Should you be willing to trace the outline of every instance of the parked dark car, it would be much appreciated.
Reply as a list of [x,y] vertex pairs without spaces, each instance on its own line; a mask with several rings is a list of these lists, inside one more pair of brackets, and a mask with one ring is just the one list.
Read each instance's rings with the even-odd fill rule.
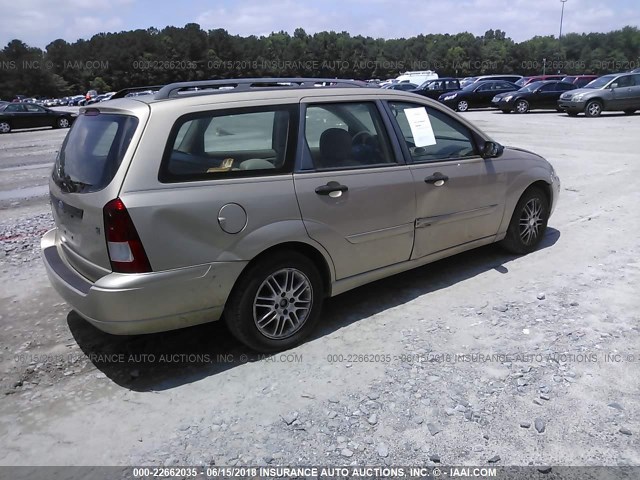
[[70,106],[79,106],[80,102],[85,100],[85,96],[81,95],[78,95],[70,97],[69,98],[67,105]]
[[622,111],[626,114],[630,115],[640,108],[640,73],[616,73],[602,76],[582,88],[562,94],[557,105],[570,116],[575,116],[582,112],[589,117],[598,117],[604,111]]
[[530,83],[541,81],[550,80],[556,80],[560,81],[568,75],[564,74],[551,74],[549,75],[545,75],[529,76],[523,77],[519,80],[514,83],[522,88]]
[[471,84],[460,90],[443,94],[438,99],[438,101],[457,111],[462,112],[466,111],[470,108],[476,108],[491,107],[493,98],[498,94],[518,90],[518,86],[508,81],[497,81],[489,80],[487,81],[481,81]]
[[10,103],[5,105],[0,105],[0,133],[9,133],[14,129],[46,127],[61,128],[66,128],[70,127],[77,115],[68,112],[54,111],[38,105],[25,103]]
[[450,77],[443,77],[443,78],[428,80],[415,89],[409,92],[414,93],[436,100],[443,94],[449,92],[459,90],[462,88],[458,79]]
[[567,76],[562,79],[563,82],[570,83],[576,86],[576,88],[581,88],[585,86],[592,81],[598,78],[598,75],[579,75],[575,76]]
[[548,80],[531,83],[517,91],[496,95],[492,101],[493,105],[500,109],[502,112],[507,113],[514,111],[518,113],[526,113],[534,109],[554,109],[562,111],[557,105],[557,101],[562,93],[567,91],[576,89],[575,85],[555,80]]
[[412,83],[406,82],[400,82],[392,84],[381,88],[387,89],[398,90],[407,91],[414,90],[419,87],[418,86],[418,85]]
[[520,81],[523,77],[521,75],[511,74],[491,74],[489,75],[484,75],[472,77],[468,77],[464,78],[461,82],[461,88],[484,81],[491,80],[495,81],[499,80],[506,81],[513,83]]

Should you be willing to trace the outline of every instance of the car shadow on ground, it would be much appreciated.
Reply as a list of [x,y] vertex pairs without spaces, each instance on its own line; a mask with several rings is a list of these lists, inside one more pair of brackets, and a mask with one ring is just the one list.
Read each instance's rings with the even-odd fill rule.
[[[97,330],[73,311],[67,315],[68,326],[78,345],[94,365],[116,384],[135,391],[155,391],[166,390],[211,376],[245,363],[263,360],[266,356],[251,352],[231,336],[223,322],[215,322],[174,331],[139,336],[113,336]],[[327,300],[323,309],[321,325],[312,335],[310,340],[321,338],[351,324],[429,293],[452,286],[457,283],[493,269],[504,274],[508,273],[507,263],[520,257],[506,253],[494,244],[473,250],[363,286]],[[543,250],[554,245],[560,237],[560,232],[549,227],[537,251]]]
[[24,134],[41,132],[51,130],[61,130],[68,131],[68,128],[60,128],[47,126],[43,127],[28,128],[18,129],[12,129],[9,134],[2,134],[8,136],[2,138],[9,138],[9,136],[20,134]]
[[494,114],[505,115],[523,116],[526,115],[542,115],[547,114],[566,115],[566,112],[560,112],[554,109],[532,109],[524,114],[520,114],[513,110],[508,113],[505,113],[500,110],[493,111]]
[[[533,115],[542,115],[549,114],[547,115],[555,114],[561,116],[569,117],[569,115],[565,112],[561,112],[554,110],[541,110],[535,109],[523,114],[519,114],[514,111],[507,113],[503,113],[502,111],[498,110],[493,111],[492,113],[498,115],[512,115],[520,117],[520,116]],[[599,117],[588,117],[584,114],[580,114],[576,117],[570,117],[571,118],[595,118],[628,117],[640,115],[640,111],[636,112],[633,114],[626,114],[623,112],[604,111]]]

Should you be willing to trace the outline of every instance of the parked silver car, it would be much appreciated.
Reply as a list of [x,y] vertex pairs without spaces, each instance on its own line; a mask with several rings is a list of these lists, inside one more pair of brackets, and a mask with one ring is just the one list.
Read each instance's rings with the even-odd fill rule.
[[594,80],[582,88],[570,91],[561,95],[558,101],[558,106],[570,116],[576,116],[582,112],[589,117],[597,117],[604,111],[622,111],[626,114],[632,114],[640,108],[640,73],[622,73],[605,75]]
[[427,98],[400,91],[354,87],[353,82],[331,80],[332,87],[314,88],[316,79],[251,79],[170,84],[153,95],[114,99],[82,110],[62,146],[49,183],[56,227],[42,238],[43,259],[52,285],[80,315],[101,330],[116,334],[136,334],[168,330],[224,318],[232,333],[249,347],[263,352],[286,349],[302,341],[319,321],[322,300],[376,280],[473,248],[498,241],[513,253],[524,254],[536,249],[558,198],[560,184],[552,166],[537,154],[502,146],[449,109]]

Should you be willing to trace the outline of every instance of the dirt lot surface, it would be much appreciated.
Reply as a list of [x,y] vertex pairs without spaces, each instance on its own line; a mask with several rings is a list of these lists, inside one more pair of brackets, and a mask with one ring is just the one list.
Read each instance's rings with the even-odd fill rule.
[[53,158],[66,132],[57,130],[22,131],[0,137],[0,435],[0,465],[436,465],[606,465],[640,465],[640,251],[639,240],[640,116],[606,114],[597,119],[571,118],[554,112],[520,115],[480,111],[464,114],[501,143],[531,149],[552,161],[562,181],[561,197],[541,249],[525,257],[513,257],[491,245],[346,293],[327,302],[321,327],[309,342],[284,354],[267,357],[254,355],[231,339],[223,324],[211,324],[175,332],[137,337],[113,337],[95,330],[70,310],[50,287],[39,257],[39,236],[51,226],[46,184]]

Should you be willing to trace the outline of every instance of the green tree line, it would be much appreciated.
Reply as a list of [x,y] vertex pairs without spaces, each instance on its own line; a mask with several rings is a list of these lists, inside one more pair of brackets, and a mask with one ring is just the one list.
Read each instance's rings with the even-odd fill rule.
[[640,29],[632,26],[606,33],[566,34],[560,40],[553,36],[538,36],[516,44],[503,30],[489,30],[480,37],[467,32],[455,34],[427,34],[408,38],[390,39],[375,38],[334,31],[309,34],[299,27],[292,35],[283,31],[260,37],[232,35],[223,29],[204,30],[197,24],[191,23],[184,26],[97,34],[88,40],[82,39],[72,43],[57,38],[43,50],[29,46],[17,39],[8,43],[0,53],[0,98],[11,98],[17,94],[44,96],[59,96],[82,93],[91,88],[101,91],[116,90],[132,86],[157,85],[178,81],[224,78],[277,76],[336,77],[362,79],[394,77],[405,70],[434,70],[441,76],[463,76],[493,73],[541,74],[545,73],[596,74],[640,68]]

